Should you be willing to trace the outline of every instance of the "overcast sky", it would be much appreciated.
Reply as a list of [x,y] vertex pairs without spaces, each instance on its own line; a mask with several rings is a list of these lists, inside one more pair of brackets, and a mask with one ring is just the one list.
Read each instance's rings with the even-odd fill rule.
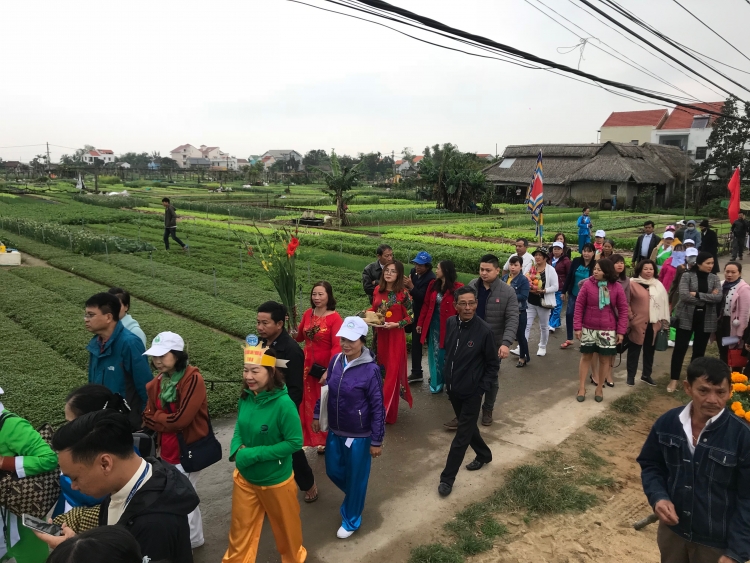
[[[215,145],[241,158],[271,149],[294,149],[302,153],[317,148],[351,154],[374,151],[399,155],[405,146],[419,154],[427,144],[453,142],[466,151],[493,153],[509,144],[544,142],[596,142],[598,128],[612,111],[656,109],[544,71],[531,70],[433,47],[381,27],[283,0],[131,1],[121,3],[95,1],[5,0],[0,41],[3,63],[3,83],[0,89],[0,158],[27,161],[45,147],[2,147],[51,143],[52,160],[87,143],[116,152],[159,150],[163,156],[182,143]],[[580,51],[558,53],[581,40],[522,0],[392,0],[397,5],[462,29],[574,67],[578,65]],[[669,0],[626,0],[628,8],[666,34],[725,63],[750,71],[750,63]],[[601,39],[700,100],[713,101],[723,98],[667,66],[582,12],[578,0],[541,0]],[[679,0],[740,49],[750,54],[750,5],[743,0]],[[588,46],[584,50],[580,69],[609,78],[667,92],[678,92]],[[738,81],[750,85],[749,75],[728,69]],[[304,0],[318,6],[341,9],[323,0]],[[458,48],[460,44],[422,35]]]

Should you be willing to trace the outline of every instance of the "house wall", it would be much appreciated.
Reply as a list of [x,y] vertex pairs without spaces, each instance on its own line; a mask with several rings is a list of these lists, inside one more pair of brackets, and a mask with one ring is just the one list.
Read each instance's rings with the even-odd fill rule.
[[183,151],[173,152],[170,153],[171,158],[176,161],[180,168],[188,168],[187,161],[188,158],[201,158],[202,156],[201,152],[196,148],[191,145]]
[[653,126],[648,125],[644,126],[601,127],[600,142],[604,143],[608,141],[622,143],[630,143],[634,140],[637,140],[639,145],[645,142],[650,142],[652,137]]
[[631,204],[633,198],[636,194],[635,187],[630,188],[628,182],[576,182],[571,187],[571,195],[577,202],[594,206],[598,206],[602,200],[610,201],[612,197],[611,186],[617,186],[617,198],[618,206],[624,203]]
[[[699,147],[706,147],[712,128],[700,129],[675,129],[653,130],[652,135],[651,142],[659,144],[670,144],[665,141],[672,139],[675,140],[679,139],[681,142],[681,148],[685,149],[685,143],[684,139],[687,138],[687,148],[690,158],[696,161],[696,149]],[[698,163],[703,160],[697,160]]]

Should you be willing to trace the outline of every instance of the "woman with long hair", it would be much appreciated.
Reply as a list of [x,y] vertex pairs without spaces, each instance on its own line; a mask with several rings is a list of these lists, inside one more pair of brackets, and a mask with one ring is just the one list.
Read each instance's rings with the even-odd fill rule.
[[558,277],[558,290],[555,294],[556,301],[556,305],[551,314],[549,323],[550,331],[554,332],[556,328],[561,328],[561,313],[564,294],[562,290],[565,284],[566,279],[570,272],[571,264],[571,260],[565,254],[566,247],[562,241],[555,241],[551,248],[551,255],[548,260],[549,264],[555,269]]
[[563,255],[567,257],[572,260],[572,252],[568,245],[567,237],[563,232],[559,232],[555,234],[554,242],[561,242],[563,245]]
[[620,254],[612,254],[609,258],[613,265],[616,273],[618,277],[618,281],[622,287],[628,301],[630,297],[630,278],[628,278],[626,270],[626,264],[624,256]]
[[611,239],[605,238],[602,242],[601,250],[597,251],[596,260],[605,259],[610,258],[614,253],[614,241]]
[[400,261],[392,261],[383,268],[379,285],[375,290],[373,296],[373,303],[369,310],[381,313],[384,319],[383,325],[375,328],[377,339],[376,360],[385,370],[384,393],[384,403],[386,411],[386,423],[393,424],[397,421],[400,396],[405,399],[411,409],[412,399],[407,378],[407,363],[405,327],[412,322],[412,302],[409,292],[404,289],[404,267]]
[[655,383],[651,376],[653,369],[656,336],[659,330],[668,328],[670,316],[669,299],[666,291],[661,283],[656,277],[657,266],[654,261],[647,259],[641,261],[636,265],[633,278],[630,284],[630,292],[629,305],[630,313],[628,338],[630,342],[627,355],[627,385],[633,386],[640,356],[643,350],[643,364],[641,381],[653,386]]
[[595,251],[593,244],[589,242],[583,245],[581,252],[581,256],[575,258],[572,262],[562,290],[567,296],[566,319],[566,335],[567,339],[561,346],[562,349],[567,349],[573,346],[574,331],[573,330],[573,323],[576,300],[582,283],[593,275]]
[[694,339],[691,361],[704,356],[711,334],[717,330],[717,304],[721,303],[723,296],[719,279],[712,271],[714,264],[714,257],[708,252],[699,252],[694,265],[681,276],[679,288],[679,301],[674,311],[677,324],[675,338],[675,344],[671,361],[671,380],[667,388],[667,392],[674,392],[678,386],[683,363],[692,334]]
[[[207,392],[204,380],[198,368],[189,364],[189,359],[183,339],[177,334],[172,332],[162,332],[155,337],[151,347],[143,354],[150,356],[152,364],[159,374],[146,385],[148,400],[143,415],[143,423],[145,427],[157,432],[160,458],[173,465],[188,478],[196,490],[201,471],[189,472],[182,467],[181,460],[180,438],[187,446],[210,435],[210,425],[207,402]],[[202,518],[200,508],[198,507],[187,516],[190,527],[191,547],[194,549],[203,545],[204,541]]]
[[579,389],[576,400],[583,403],[586,394],[585,381],[594,356],[598,356],[597,388],[595,394],[595,400],[600,403],[603,399],[603,384],[608,379],[612,367],[610,358],[616,354],[616,345],[622,342],[628,326],[628,306],[624,291],[618,281],[618,277],[610,260],[601,258],[595,265],[593,276],[586,281],[580,291],[576,302],[574,318],[574,327],[576,338],[581,341],[581,360],[579,366]]
[[448,259],[438,264],[435,273],[437,278],[430,281],[426,291],[424,303],[415,329],[417,336],[423,345],[427,340],[428,346],[428,362],[430,374],[429,386],[432,393],[440,393],[443,389],[443,371],[445,354],[444,343],[447,319],[455,314],[453,292],[464,285],[457,281],[457,273],[454,263]]
[[234,435],[230,446],[229,457],[236,465],[233,477],[232,509],[228,548],[222,559],[222,563],[252,563],[256,561],[259,540],[265,517],[268,516],[278,552],[285,563],[303,563],[308,553],[302,544],[302,530],[297,490],[292,471],[292,454],[302,448],[303,438],[298,410],[288,393],[275,351],[270,348],[264,348],[255,335],[249,335],[244,352],[243,389],[240,397]]
[[549,254],[546,247],[539,247],[532,253],[534,263],[526,275],[530,283],[527,314],[527,321],[525,336],[528,342],[531,327],[535,318],[539,318],[540,334],[540,340],[536,356],[545,356],[549,335],[549,320],[552,310],[544,302],[546,294],[556,294],[559,288],[557,272],[547,261]]
[[313,414],[315,406],[321,395],[321,387],[326,384],[328,363],[340,352],[339,341],[335,336],[342,323],[342,318],[336,311],[336,302],[331,284],[326,281],[320,281],[312,286],[310,297],[311,308],[305,311],[299,324],[295,339],[299,342],[304,342],[304,372],[303,379],[304,389],[303,400],[300,406],[300,417],[302,424],[304,446],[316,446],[319,454],[325,453],[326,433],[312,431]]
[[[729,357],[729,349],[736,349],[742,350],[744,346],[743,338],[750,316],[750,286],[742,278],[742,263],[731,261],[724,266],[724,280],[722,284],[722,300],[719,306],[719,312],[718,327],[716,333],[716,339],[719,349],[721,360],[728,364],[732,369],[740,367],[731,364]],[[725,338],[732,342],[724,343]]]

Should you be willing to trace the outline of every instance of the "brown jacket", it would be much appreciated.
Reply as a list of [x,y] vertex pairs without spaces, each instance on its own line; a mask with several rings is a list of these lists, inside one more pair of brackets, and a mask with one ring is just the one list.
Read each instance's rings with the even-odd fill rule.
[[[649,309],[650,299],[649,290],[636,282],[630,283],[629,318],[630,316],[628,339],[635,344],[640,345],[644,345],[645,334],[649,323],[650,315]],[[662,323],[652,323],[653,328],[654,342],[657,333],[662,327]]]
[[157,432],[182,433],[186,443],[190,444],[208,435],[208,414],[206,385],[197,367],[188,366],[184,375],[177,385],[177,399],[174,412],[169,412],[156,408],[159,377],[154,379],[146,385],[148,402],[143,414],[143,420],[144,426]]

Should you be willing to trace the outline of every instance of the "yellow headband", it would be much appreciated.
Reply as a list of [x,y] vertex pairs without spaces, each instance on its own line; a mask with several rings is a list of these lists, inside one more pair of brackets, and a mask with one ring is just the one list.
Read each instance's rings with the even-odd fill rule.
[[264,346],[257,336],[253,335],[248,335],[244,349],[244,363],[259,365],[267,367],[277,367],[286,368],[289,360],[283,360],[264,353],[270,347]]

